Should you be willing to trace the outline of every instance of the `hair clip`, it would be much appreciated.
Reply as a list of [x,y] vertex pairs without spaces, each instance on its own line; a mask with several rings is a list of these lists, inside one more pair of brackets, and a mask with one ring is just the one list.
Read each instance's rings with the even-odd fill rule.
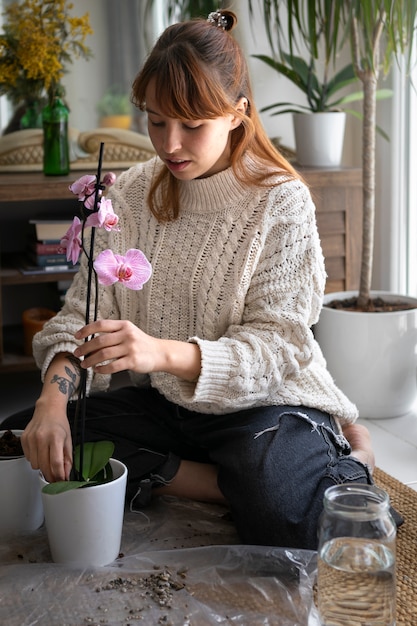
[[216,12],[211,12],[208,16],[207,20],[208,22],[213,24],[217,27],[222,29],[223,30],[227,30],[228,26],[228,20],[226,16],[224,15],[219,11],[214,11]]

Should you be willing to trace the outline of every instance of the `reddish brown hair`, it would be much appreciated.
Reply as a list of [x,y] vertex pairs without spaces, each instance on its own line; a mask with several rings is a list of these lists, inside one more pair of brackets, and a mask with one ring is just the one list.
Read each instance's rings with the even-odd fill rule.
[[[155,80],[155,94],[162,112],[169,117],[186,121],[222,117],[230,113],[240,118],[242,123],[231,133],[231,164],[239,181],[249,184],[264,184],[271,172],[284,171],[292,177],[299,177],[294,169],[270,142],[253,102],[253,97],[246,60],[240,47],[229,33],[237,23],[236,15],[230,11],[223,10],[219,12],[227,19],[227,30],[202,19],[192,20],[169,26],[159,38],[134,82],[132,99],[135,105],[142,110],[146,110],[146,90],[151,80]],[[166,220],[177,217],[179,209],[178,194],[178,180],[164,167],[150,189],[149,202],[152,211],[159,220]],[[267,165],[262,172],[256,173],[246,169],[242,157],[246,151]],[[245,115],[236,109],[236,103],[244,96],[249,102]],[[156,206],[156,190],[161,191],[161,205]]]

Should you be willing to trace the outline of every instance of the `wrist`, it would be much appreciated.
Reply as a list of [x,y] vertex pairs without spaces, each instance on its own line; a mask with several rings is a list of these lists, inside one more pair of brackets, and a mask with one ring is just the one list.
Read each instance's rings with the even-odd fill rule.
[[199,346],[197,344],[172,340],[162,340],[163,344],[163,348],[162,352],[163,358],[163,365],[160,371],[164,371],[184,380],[191,382],[196,382],[200,374],[201,368],[201,354]]

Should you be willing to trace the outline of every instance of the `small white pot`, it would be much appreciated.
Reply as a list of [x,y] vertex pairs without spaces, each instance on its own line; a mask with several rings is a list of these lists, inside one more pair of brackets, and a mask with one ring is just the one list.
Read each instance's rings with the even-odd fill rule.
[[314,167],[337,167],[341,164],[344,140],[346,116],[346,112],[324,112],[320,113],[293,113],[293,123],[295,136],[296,152],[296,158],[298,163],[303,166]]
[[385,292],[371,292],[372,297],[378,296],[389,301],[403,300],[413,304],[416,308],[402,311],[378,313],[352,312],[334,309],[324,306],[328,302],[337,299],[341,300],[357,296],[357,292],[326,293],[319,321],[313,330],[327,362],[328,368],[338,386],[357,407],[361,418],[391,418],[406,414],[412,410],[417,398],[417,299]]
[[[53,561],[57,563],[72,564],[83,567],[107,565],[116,559],[120,551],[123,523],[127,475],[127,467],[118,460],[110,459],[115,479],[110,482],[90,487],[77,489],[55,495],[42,493],[48,539]],[[47,483],[40,475],[40,482],[43,488]]]
[[[38,480],[38,471],[32,469],[25,456],[7,459],[0,457],[0,534],[32,532],[42,525],[44,519],[40,488]],[[11,430],[16,436],[20,436],[23,430]],[[0,433],[0,437],[5,433],[4,429]]]

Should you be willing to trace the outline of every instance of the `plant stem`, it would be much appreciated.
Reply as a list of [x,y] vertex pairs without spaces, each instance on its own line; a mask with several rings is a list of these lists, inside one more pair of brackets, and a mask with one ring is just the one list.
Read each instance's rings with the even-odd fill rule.
[[[79,422],[80,430],[80,475],[77,480],[83,480],[83,473],[85,434],[86,408],[86,398],[87,370],[81,367],[81,374],[76,415],[78,416],[77,425]],[[87,290],[85,320],[86,325],[90,324],[90,311],[93,274],[95,279],[95,284],[94,297],[95,301],[93,321],[96,321],[98,308],[98,284],[97,277],[94,268],[95,227],[91,227],[90,242],[89,252],[87,253],[88,261]],[[97,212],[100,196],[100,186],[104,145],[102,141],[100,147],[97,171],[95,193],[93,212]],[[85,339],[87,343],[93,336]]]

